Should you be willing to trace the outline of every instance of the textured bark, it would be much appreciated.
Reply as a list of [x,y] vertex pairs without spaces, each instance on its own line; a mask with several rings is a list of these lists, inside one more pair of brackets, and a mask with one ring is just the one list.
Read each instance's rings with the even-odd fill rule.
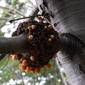
[[[59,32],[60,35],[62,35],[62,33],[66,33],[66,36],[68,32],[69,33],[70,33],[75,36],[72,37],[73,36],[68,36],[61,37],[62,47],[60,48],[62,48],[58,53],[59,59],[63,66],[65,70],[65,72],[68,78],[68,83],[69,81],[70,85],[85,85],[85,80],[84,82],[85,78],[85,44],[84,46],[85,40],[85,23],[84,25],[85,21],[85,8],[84,10],[85,5],[85,1],[83,0],[36,0],[37,3],[40,10],[45,13],[49,14],[51,22],[55,28],[55,30]],[[75,37],[75,40],[74,38]]]
[[11,52],[11,54],[14,53],[24,53],[29,52],[30,48],[31,50],[31,45],[29,40],[27,39],[27,35],[22,34],[22,35],[10,38],[0,37],[0,53],[10,54]]
[[[82,42],[80,43],[75,37],[73,41],[73,37],[72,39],[73,35],[71,38],[65,36],[65,35],[60,37],[62,43],[62,47],[63,47],[57,54],[58,58],[60,61],[62,65],[63,66],[68,79],[69,84],[72,85],[85,85],[85,80],[84,82],[85,78],[85,65],[84,67],[85,63],[85,48],[83,48],[83,46]],[[68,40],[69,38],[70,40]],[[67,42],[69,41],[69,43]]]

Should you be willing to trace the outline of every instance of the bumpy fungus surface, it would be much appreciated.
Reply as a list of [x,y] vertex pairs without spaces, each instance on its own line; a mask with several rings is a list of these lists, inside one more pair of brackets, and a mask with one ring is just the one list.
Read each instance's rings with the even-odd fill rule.
[[26,54],[22,54],[24,53],[12,55],[12,59],[15,60],[19,60],[20,64],[19,67],[20,69],[25,71],[27,72],[31,72],[35,73],[37,72],[39,73],[42,67],[45,66],[46,68],[50,68],[51,66],[52,65],[48,64],[50,59],[54,58],[54,57],[56,53],[59,49],[59,45],[58,47],[59,41],[58,34],[53,28],[50,24],[51,23],[45,22],[46,21],[42,18],[40,16],[38,21],[36,20],[31,20],[28,22],[24,22],[18,26],[17,30],[13,33],[13,36],[17,35],[15,36],[17,36],[23,33],[27,34],[27,39],[31,41],[30,42],[32,46],[32,50],[28,51],[30,52]]

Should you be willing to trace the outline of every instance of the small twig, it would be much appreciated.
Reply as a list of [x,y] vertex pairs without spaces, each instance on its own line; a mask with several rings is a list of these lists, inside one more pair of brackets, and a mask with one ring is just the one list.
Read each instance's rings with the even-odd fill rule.
[[32,18],[40,16],[43,16],[41,15],[35,15],[37,16],[32,16],[26,17],[15,19],[10,20],[9,22],[11,23],[15,21],[28,18]]

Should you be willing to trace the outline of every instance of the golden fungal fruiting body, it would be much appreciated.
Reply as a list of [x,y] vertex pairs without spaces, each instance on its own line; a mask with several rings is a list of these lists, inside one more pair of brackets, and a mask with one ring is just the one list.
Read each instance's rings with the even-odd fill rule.
[[49,38],[48,41],[51,42],[52,40],[52,38]]
[[32,29],[32,30],[36,29],[37,26],[35,25],[31,25]]
[[27,67],[21,64],[19,64],[19,69],[23,70],[24,72],[26,68]]
[[23,60],[22,63],[22,65],[27,66],[28,64],[27,60]]
[[33,28],[30,26],[28,26],[28,30],[31,30]]
[[12,60],[17,60],[17,56],[15,55],[10,55],[12,56]]
[[31,68],[27,67],[26,66],[25,72],[30,72]]
[[55,36],[54,35],[50,35],[50,38],[54,38]]
[[25,72],[30,72],[34,73],[34,69],[30,67],[26,67]]
[[49,30],[50,29],[53,29],[52,25],[48,25]]
[[29,35],[28,38],[30,40],[32,40],[33,39],[33,35]]
[[30,30],[32,30],[36,29],[36,25],[30,25],[32,26],[28,26],[29,31]]
[[39,20],[37,21],[42,22],[47,19],[43,17],[35,17],[35,20]]
[[43,27],[46,29],[49,27],[45,26]]
[[35,73],[40,73],[41,72],[41,68],[36,68],[35,71]]
[[30,56],[30,59],[33,61],[35,61],[35,56]]
[[18,61],[22,62],[24,59],[22,58]]
[[50,69],[48,68],[52,68],[52,65],[51,64],[47,64],[46,66],[45,64],[45,68]]

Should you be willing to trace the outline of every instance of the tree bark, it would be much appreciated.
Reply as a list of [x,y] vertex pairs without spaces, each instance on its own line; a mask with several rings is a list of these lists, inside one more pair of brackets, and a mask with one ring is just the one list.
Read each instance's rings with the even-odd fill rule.
[[3,53],[8,54],[12,53],[10,54],[19,53],[24,53],[29,52],[30,49],[31,51],[31,47],[32,47],[30,43],[30,40],[27,39],[27,35],[23,34],[22,35],[9,38],[4,37],[0,37],[0,53],[5,54]]
[[[85,40],[85,26],[84,21],[85,23],[85,8],[84,10],[85,5],[85,1],[83,0],[36,0],[37,4],[39,8],[42,12],[43,13],[44,11],[44,14],[48,14],[50,17],[51,22],[55,29],[55,30],[59,32],[60,36],[64,33],[66,34],[66,35],[66,36],[62,36],[61,39],[62,45],[61,49],[57,54],[57,55],[59,59],[62,64],[62,65],[65,70],[66,76],[67,74],[69,84],[72,85],[85,85],[85,80],[84,82],[85,78],[85,44],[84,46]],[[67,35],[69,35],[68,33],[72,34],[72,35],[68,36]],[[71,36],[73,35],[73,37]]]

